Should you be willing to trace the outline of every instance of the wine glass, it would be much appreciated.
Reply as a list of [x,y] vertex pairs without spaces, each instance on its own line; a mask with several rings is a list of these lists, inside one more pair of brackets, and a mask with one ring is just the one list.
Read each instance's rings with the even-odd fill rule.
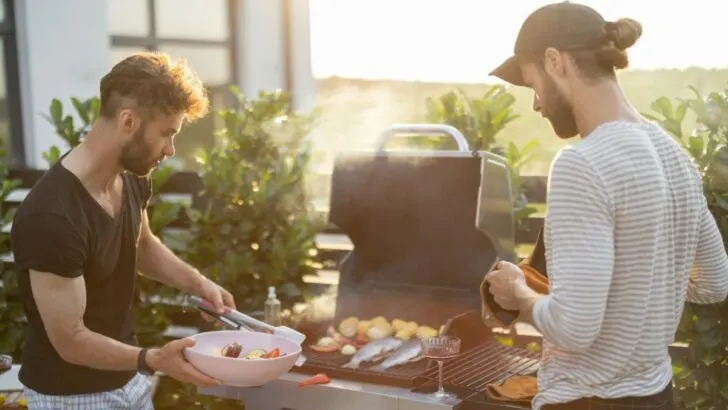
[[455,399],[455,395],[445,392],[443,386],[443,362],[447,359],[453,358],[459,354],[461,342],[459,338],[452,336],[439,336],[435,337],[423,338],[421,341],[423,348],[423,356],[436,360],[438,364],[439,382],[439,386],[437,391],[430,396],[438,400]]

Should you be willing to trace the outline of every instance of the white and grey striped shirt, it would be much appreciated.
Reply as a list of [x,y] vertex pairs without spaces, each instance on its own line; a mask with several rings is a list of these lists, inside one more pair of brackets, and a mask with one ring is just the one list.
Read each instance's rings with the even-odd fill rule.
[[539,392],[532,402],[535,410],[549,403],[560,403],[591,396],[610,398],[651,395],[660,392],[671,381],[672,371],[668,345],[672,343],[686,300],[697,303],[713,303],[725,300],[728,293],[728,259],[716,223],[707,209],[699,173],[693,163],[677,143],[656,124],[616,121],[603,124],[585,138],[562,150],[554,160],[550,171],[544,237],[550,283],[550,295],[541,299],[534,307],[533,323],[544,336],[542,364],[539,373]]

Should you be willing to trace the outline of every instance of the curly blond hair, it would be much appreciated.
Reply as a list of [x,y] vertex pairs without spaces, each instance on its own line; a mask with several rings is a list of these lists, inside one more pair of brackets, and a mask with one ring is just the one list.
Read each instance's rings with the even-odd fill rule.
[[143,114],[154,115],[161,113],[168,115],[183,112],[187,121],[194,121],[205,116],[209,110],[209,100],[206,89],[200,79],[184,60],[175,60],[162,52],[145,52],[132,55],[119,62],[100,81],[100,116],[111,120],[126,103],[141,109]]

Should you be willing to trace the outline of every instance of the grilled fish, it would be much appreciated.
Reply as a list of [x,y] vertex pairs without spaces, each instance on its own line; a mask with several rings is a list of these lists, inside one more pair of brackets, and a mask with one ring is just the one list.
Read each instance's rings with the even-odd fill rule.
[[361,363],[373,361],[382,357],[401,347],[403,343],[400,339],[388,338],[380,339],[369,343],[354,354],[350,361],[342,366],[344,368],[357,369]]
[[423,358],[422,353],[422,345],[420,340],[411,340],[406,343],[389,356],[381,363],[371,368],[370,370],[379,371],[383,371],[390,368],[419,360]]

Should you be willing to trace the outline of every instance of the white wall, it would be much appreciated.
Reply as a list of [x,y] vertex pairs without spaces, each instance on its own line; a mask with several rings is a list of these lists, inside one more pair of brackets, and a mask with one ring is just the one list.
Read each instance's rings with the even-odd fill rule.
[[[271,91],[286,86],[286,69],[285,65],[282,12],[283,2],[288,0],[238,0],[238,40],[237,44],[238,68],[238,76],[241,80],[241,89],[246,95],[253,97],[263,90]],[[316,91],[316,86],[312,71],[311,58],[309,0],[292,0],[291,25],[290,29],[292,53],[291,59],[292,71],[292,92],[294,100],[294,109],[307,111],[313,108]]]
[[309,0],[290,0],[292,4],[292,27],[291,31],[292,41],[292,83],[294,101],[294,105],[297,110],[308,111],[314,108],[317,90],[312,68]]
[[35,168],[45,168],[46,164],[41,155],[53,145],[61,145],[61,139],[55,135],[53,128],[41,114],[47,114],[52,98],[59,98],[70,111],[70,97],[88,98],[98,94],[98,83],[109,67],[109,35],[106,16],[106,0],[24,0],[16,2],[16,23],[20,79],[27,166]]
[[263,90],[273,90],[285,87],[285,71],[283,55],[283,42],[281,24],[281,6],[282,0],[238,0],[237,47],[236,54],[238,58],[238,70],[237,77],[241,80],[240,88],[248,97],[252,98]]

